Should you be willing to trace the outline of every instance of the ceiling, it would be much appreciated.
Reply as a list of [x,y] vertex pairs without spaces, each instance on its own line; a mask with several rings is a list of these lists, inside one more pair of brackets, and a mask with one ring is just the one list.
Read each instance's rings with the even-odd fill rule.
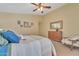
[[35,6],[30,3],[0,3],[0,12],[3,12],[14,13],[27,14],[41,15],[45,15],[49,12],[58,8],[66,4],[62,3],[45,3],[43,4],[51,6],[51,9],[44,9],[44,13],[42,13],[39,11],[32,12],[34,11],[32,10],[36,8],[36,6]]

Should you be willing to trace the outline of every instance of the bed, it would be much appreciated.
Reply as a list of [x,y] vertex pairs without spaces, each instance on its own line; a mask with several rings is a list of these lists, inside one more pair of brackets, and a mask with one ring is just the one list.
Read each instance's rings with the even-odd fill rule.
[[[3,56],[1,55],[10,56],[53,56],[51,55],[56,56],[56,53],[55,48],[52,42],[50,42],[52,41],[47,38],[41,36],[33,35],[19,35],[21,38],[19,43],[13,43],[15,42],[11,43],[6,44],[8,45],[0,46],[0,55]],[[13,38],[13,33],[11,37]],[[9,38],[10,38],[10,37],[9,36]]]
[[15,43],[11,44],[11,48],[10,53],[9,55],[14,56],[53,56],[51,55],[56,56],[56,53],[55,48],[51,41],[47,38],[40,36],[33,35],[27,36],[28,35],[24,36],[23,35],[24,39],[20,40],[20,43],[19,44]]

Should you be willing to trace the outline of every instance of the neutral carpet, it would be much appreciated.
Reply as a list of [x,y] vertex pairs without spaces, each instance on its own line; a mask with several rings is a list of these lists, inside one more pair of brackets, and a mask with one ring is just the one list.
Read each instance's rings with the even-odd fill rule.
[[63,43],[57,42],[54,41],[53,43],[55,47],[57,55],[58,56],[79,56],[79,48],[73,48],[72,52],[71,49],[68,47],[70,46],[65,45],[61,44]]

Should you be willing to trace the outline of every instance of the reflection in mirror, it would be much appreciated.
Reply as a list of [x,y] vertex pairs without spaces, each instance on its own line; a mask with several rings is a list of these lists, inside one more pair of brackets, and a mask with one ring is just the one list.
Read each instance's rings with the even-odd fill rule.
[[58,30],[63,28],[63,24],[62,21],[57,21],[55,22],[51,22],[50,25],[50,29],[56,29],[57,32]]

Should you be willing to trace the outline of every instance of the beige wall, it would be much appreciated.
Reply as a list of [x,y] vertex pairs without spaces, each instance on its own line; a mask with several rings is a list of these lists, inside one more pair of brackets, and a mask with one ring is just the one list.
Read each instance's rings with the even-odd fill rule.
[[40,29],[40,34],[47,37],[48,35],[48,31],[52,29],[50,29],[50,24],[49,23],[54,21],[57,20],[63,20],[63,36],[68,36],[74,33],[78,33],[79,35],[79,26],[78,28],[79,24],[79,4],[68,4],[60,8],[49,13],[45,16],[44,16],[40,26],[41,30]]
[[[0,28],[9,29],[13,30],[20,34],[39,34],[47,37],[48,35],[48,31],[51,30],[50,27],[50,22],[52,22],[58,20],[63,20],[63,34],[64,36],[68,36],[74,33],[78,33],[79,35],[79,26],[78,28],[79,22],[79,4],[68,4],[51,12],[44,16],[29,15],[25,14],[18,14],[4,13],[0,13]],[[17,25],[17,20],[26,21],[30,21],[34,22],[34,26],[31,28],[22,28]]]
[[[32,15],[22,14],[18,14],[4,13],[0,13],[0,28],[7,29],[9,29],[15,31],[20,34],[39,34],[39,24],[41,17],[41,16]],[[18,25],[17,24],[18,19],[19,20],[24,21],[33,22],[34,24],[31,28],[27,28],[21,27]]]

